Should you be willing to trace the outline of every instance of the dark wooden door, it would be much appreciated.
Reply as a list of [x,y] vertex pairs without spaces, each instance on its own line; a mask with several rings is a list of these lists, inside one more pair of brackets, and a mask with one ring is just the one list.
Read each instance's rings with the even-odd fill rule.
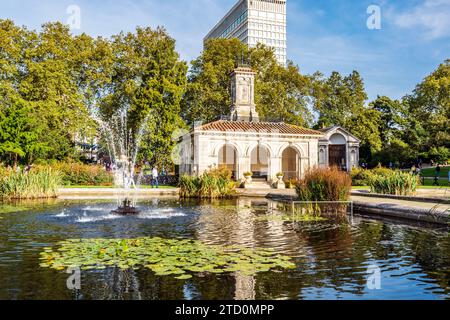
[[329,150],[329,165],[331,166],[335,166],[339,168],[344,170],[346,166],[346,146],[344,145],[330,145]]

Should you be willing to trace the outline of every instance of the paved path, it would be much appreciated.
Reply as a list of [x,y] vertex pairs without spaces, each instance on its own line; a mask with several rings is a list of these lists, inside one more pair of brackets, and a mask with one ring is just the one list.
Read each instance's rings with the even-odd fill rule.
[[[431,198],[442,199],[446,199],[450,200],[450,188],[444,187],[440,188],[426,189],[418,189],[415,197]],[[355,189],[351,192],[353,193],[370,194],[369,190],[361,190]]]
[[353,201],[355,212],[377,216],[383,216],[399,218],[411,220],[445,225],[450,226],[450,204],[404,200],[384,198],[376,198],[357,196],[352,196],[351,199]]
[[412,201],[406,200],[401,200],[385,198],[372,198],[360,196],[351,196],[351,200],[355,202],[371,204],[377,204],[396,205],[406,207],[419,208],[429,210],[437,209],[441,211],[449,211],[448,213],[450,214],[450,204],[446,204],[427,202]]

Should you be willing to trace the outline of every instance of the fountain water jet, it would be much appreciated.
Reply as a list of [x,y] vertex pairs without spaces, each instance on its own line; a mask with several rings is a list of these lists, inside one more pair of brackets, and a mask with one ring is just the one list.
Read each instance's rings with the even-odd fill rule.
[[105,121],[98,111],[92,108],[90,109],[91,117],[99,126],[102,135],[106,144],[111,163],[111,167],[114,179],[114,184],[117,189],[117,193],[118,209],[112,211],[113,214],[126,215],[134,215],[140,212],[136,207],[135,195],[138,190],[138,183],[141,176],[136,177],[135,171],[140,142],[149,118],[148,114],[141,123],[138,130],[134,132],[128,128],[128,108],[124,107]]

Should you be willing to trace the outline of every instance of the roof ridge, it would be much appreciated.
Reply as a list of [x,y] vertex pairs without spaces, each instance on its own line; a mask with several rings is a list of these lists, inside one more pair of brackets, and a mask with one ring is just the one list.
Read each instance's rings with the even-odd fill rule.
[[237,121],[221,120],[217,120],[194,128],[198,130],[213,131],[224,131],[222,132],[231,131],[237,132],[242,131],[242,132],[251,131],[261,132],[273,129],[277,131],[281,134],[306,135],[323,135],[323,133],[316,130],[310,129],[295,125],[282,122],[255,122]]

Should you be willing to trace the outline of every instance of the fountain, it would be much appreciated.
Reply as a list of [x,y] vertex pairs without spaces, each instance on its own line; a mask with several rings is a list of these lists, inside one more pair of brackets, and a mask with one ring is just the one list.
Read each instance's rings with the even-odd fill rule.
[[99,126],[100,132],[103,136],[111,161],[111,166],[114,178],[114,184],[117,189],[117,194],[118,208],[110,213],[116,215],[135,215],[141,213],[136,207],[135,194],[138,190],[139,180],[142,176],[142,172],[137,178],[135,168],[140,142],[146,126],[148,122],[149,116],[145,117],[141,123],[137,131],[128,128],[128,108],[124,107],[115,114],[106,118],[98,113],[98,111],[91,108],[91,117]]
[[111,213],[117,215],[126,216],[131,215],[135,215],[140,213],[140,212],[137,208],[132,205],[132,201],[130,199],[126,198],[123,202],[122,206],[121,206],[117,209],[112,211]]

